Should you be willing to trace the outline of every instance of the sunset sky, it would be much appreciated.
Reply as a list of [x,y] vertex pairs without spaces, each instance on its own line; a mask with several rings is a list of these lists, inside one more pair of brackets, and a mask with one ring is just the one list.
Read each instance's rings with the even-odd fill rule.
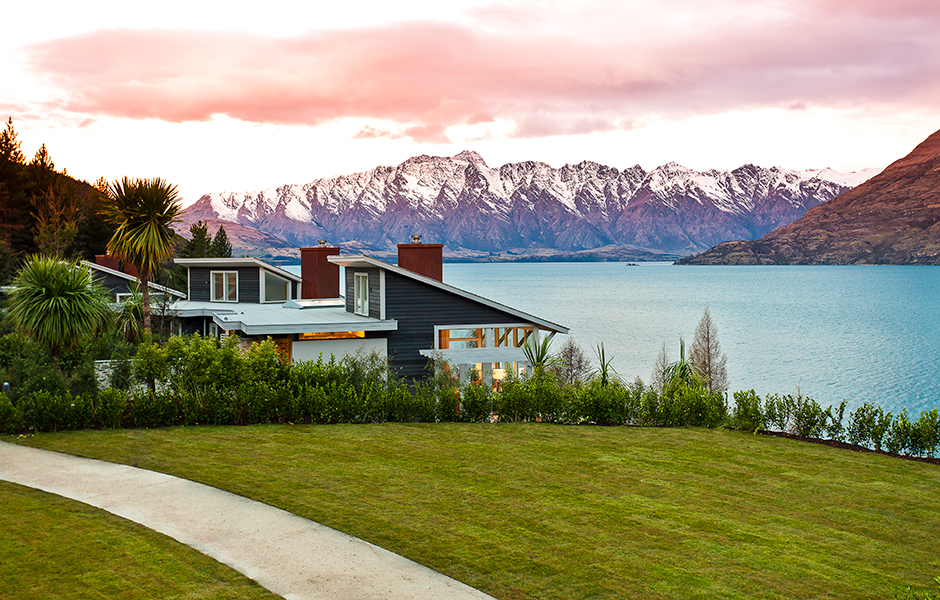
[[466,148],[478,151],[491,166],[534,159],[556,166],[590,159],[619,169],[638,164],[647,169],[672,161],[697,169],[737,167],[745,163],[798,169],[828,167],[844,171],[887,166],[940,127],[940,3],[936,0],[619,0],[478,2],[474,1],[346,2],[272,1],[250,5],[169,0],[156,3],[93,0],[81,2],[18,3],[5,7],[0,52],[0,118],[12,116],[28,159],[45,142],[57,166],[83,179],[161,176],[178,185],[188,205],[207,192],[256,190],[399,163],[416,154],[452,155]]

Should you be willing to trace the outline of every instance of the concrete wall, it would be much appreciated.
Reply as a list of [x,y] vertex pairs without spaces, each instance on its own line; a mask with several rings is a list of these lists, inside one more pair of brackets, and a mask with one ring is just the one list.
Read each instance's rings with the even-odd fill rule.
[[383,356],[387,356],[387,340],[383,338],[361,339],[318,340],[306,341],[293,341],[291,351],[293,362],[312,360],[315,361],[323,354],[324,361],[328,361],[331,355],[335,355],[338,361],[348,354],[354,354],[361,349],[368,353],[374,350],[380,352]]

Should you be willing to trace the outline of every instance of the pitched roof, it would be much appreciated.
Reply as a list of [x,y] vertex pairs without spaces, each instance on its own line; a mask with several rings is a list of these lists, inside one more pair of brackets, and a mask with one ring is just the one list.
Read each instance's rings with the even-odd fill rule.
[[245,267],[261,267],[290,280],[298,283],[302,281],[301,277],[284,269],[270,264],[253,257],[239,257],[237,258],[178,258],[174,259],[174,263],[182,266],[191,267],[217,267],[222,268]]
[[564,334],[568,333],[568,328],[513,308],[444,283],[409,270],[365,255],[340,255],[328,257],[329,262],[345,267],[374,268],[380,268],[420,282],[514,316],[524,321],[533,323],[544,329]]
[[[81,262],[93,269],[104,273],[131,281],[139,283],[139,278],[117,270],[95,263],[83,259]],[[181,298],[186,298],[186,294],[177,290],[160,285],[153,282],[148,282],[148,287],[154,290]]]

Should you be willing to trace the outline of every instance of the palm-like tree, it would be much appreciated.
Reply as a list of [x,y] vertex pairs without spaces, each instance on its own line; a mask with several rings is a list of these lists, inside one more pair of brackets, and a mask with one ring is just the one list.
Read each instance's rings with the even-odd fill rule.
[[108,245],[108,252],[137,267],[141,288],[144,333],[151,331],[149,284],[151,274],[165,261],[172,257],[174,235],[171,226],[176,220],[182,209],[177,188],[160,178],[144,179],[130,179],[126,177],[111,184],[108,191],[109,200],[103,212],[105,219],[117,228]]
[[109,305],[106,293],[93,281],[90,269],[81,263],[64,261],[56,257],[34,255],[28,259],[15,277],[8,305],[10,318],[19,330],[50,348],[54,356],[69,350],[76,344],[93,336],[109,315]]

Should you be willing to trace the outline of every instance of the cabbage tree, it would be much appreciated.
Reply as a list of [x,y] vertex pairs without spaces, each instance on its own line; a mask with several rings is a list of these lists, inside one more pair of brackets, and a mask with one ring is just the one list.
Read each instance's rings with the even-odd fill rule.
[[56,257],[35,255],[27,259],[15,278],[7,305],[10,318],[17,329],[49,348],[53,356],[70,350],[83,341],[93,337],[109,316],[110,309],[107,294],[93,279],[89,267],[78,262],[62,260]]
[[143,179],[130,179],[126,177],[111,184],[108,191],[108,200],[103,211],[104,219],[117,228],[108,245],[108,252],[135,266],[138,271],[142,298],[143,325],[145,333],[151,330],[149,287],[150,278],[159,265],[172,257],[174,249],[174,235],[172,224],[177,220],[182,208],[177,188],[161,178]]

